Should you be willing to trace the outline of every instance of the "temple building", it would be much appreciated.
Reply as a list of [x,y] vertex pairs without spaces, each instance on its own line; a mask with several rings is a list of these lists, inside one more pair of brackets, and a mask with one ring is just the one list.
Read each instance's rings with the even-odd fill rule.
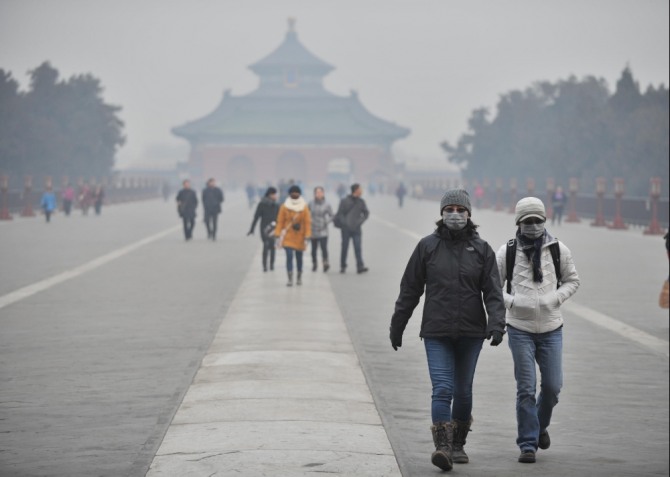
[[269,55],[249,67],[260,79],[258,88],[249,94],[236,97],[227,90],[217,108],[208,115],[173,129],[174,134],[189,141],[191,148],[188,163],[188,174],[197,181],[212,177],[232,186],[248,183],[262,183],[293,179],[308,183],[358,182],[379,181],[392,176],[395,168],[390,149],[394,141],[406,137],[410,130],[372,115],[361,103],[353,90],[348,97],[339,96],[325,90],[322,79],[335,68],[315,56],[302,45],[294,29],[294,22],[289,19],[289,28],[283,43]]

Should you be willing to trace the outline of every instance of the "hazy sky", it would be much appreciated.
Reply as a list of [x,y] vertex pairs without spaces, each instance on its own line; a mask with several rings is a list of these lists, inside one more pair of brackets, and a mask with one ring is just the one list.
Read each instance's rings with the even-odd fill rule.
[[642,87],[669,83],[668,0],[236,0],[0,0],[0,67],[11,72],[25,89],[28,82],[26,73],[48,59],[65,79],[74,74],[91,73],[103,82],[106,102],[122,106],[128,142],[119,153],[118,167],[146,164],[153,151],[178,147],[187,155],[187,142],[171,135],[170,128],[206,115],[218,105],[224,90],[230,88],[235,96],[249,92],[257,87],[257,77],[246,67],[268,54],[284,40],[288,17],[295,17],[299,38],[310,51],[337,68],[325,78],[326,89],[343,96],[355,89],[364,105],[376,115],[412,129],[410,137],[396,143],[396,149],[407,156],[442,158],[439,144],[444,138],[453,142],[464,132],[472,109],[484,106],[494,111],[499,95],[514,89],[523,89],[537,81],[591,75],[606,78],[611,90],[627,63]]

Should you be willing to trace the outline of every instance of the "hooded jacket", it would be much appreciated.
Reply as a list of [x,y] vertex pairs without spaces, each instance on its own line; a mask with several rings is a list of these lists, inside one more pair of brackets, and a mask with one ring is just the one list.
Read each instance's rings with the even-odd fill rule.
[[305,240],[311,237],[311,216],[307,204],[303,198],[293,199],[289,196],[281,206],[279,210],[275,232],[275,237],[281,237],[283,231],[286,230],[281,246],[285,248],[290,248],[301,251],[305,251]]
[[421,239],[410,258],[400,284],[400,293],[396,303],[391,325],[394,330],[403,331],[425,289],[425,298],[420,336],[424,338],[463,337],[486,338],[491,331],[498,331],[504,334],[505,324],[505,311],[495,255],[489,244],[480,238],[474,228],[454,235],[445,226],[439,226],[434,233]]
[[[563,243],[559,242],[562,283],[557,290],[557,279],[549,245],[558,241],[546,231],[541,251],[540,261],[543,277],[543,282],[533,282],[533,275],[532,264],[521,248],[517,247],[510,294],[503,290],[504,301],[507,312],[507,324],[519,330],[531,333],[544,333],[552,331],[563,325],[563,318],[560,309],[561,304],[574,294],[579,287],[580,281],[570,251]],[[506,260],[506,254],[507,244],[503,244],[497,252],[496,256],[501,286],[504,284],[507,271]]]

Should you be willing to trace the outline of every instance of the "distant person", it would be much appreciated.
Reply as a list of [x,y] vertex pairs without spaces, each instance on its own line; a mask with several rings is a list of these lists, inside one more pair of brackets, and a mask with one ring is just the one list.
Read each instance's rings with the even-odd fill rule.
[[269,269],[274,271],[275,255],[275,230],[277,217],[279,209],[279,205],[277,202],[278,193],[276,188],[269,186],[263,197],[257,206],[251,226],[247,235],[252,235],[257,222],[260,220],[260,235],[263,243],[262,256],[262,263],[263,271],[267,273],[268,267],[268,258],[269,260]]
[[182,182],[182,189],[177,193],[176,200],[178,208],[178,215],[182,218],[185,240],[188,241],[192,239],[193,228],[195,224],[196,210],[198,203],[198,199],[195,191],[191,189],[191,182],[187,179]]
[[79,205],[82,211],[82,214],[86,216],[91,205],[92,199],[92,193],[90,188],[88,184],[84,183],[81,187],[79,192],[78,199]]
[[362,253],[362,224],[369,218],[369,211],[365,202],[361,197],[363,192],[362,188],[358,183],[351,185],[351,194],[341,200],[335,217],[334,222],[341,230],[342,241],[341,244],[340,267],[340,273],[346,273],[349,242],[353,241],[357,270],[359,274],[367,272],[368,268],[364,264]]
[[47,224],[50,221],[51,216],[57,207],[56,202],[56,197],[54,193],[51,184],[46,189],[41,198],[40,205],[44,213]]
[[95,213],[96,215],[100,215],[102,206],[104,202],[105,192],[104,194],[104,189],[102,185],[97,185],[92,195],[92,199]]
[[346,192],[347,194],[346,187],[343,183],[339,183],[338,188],[337,186],[336,192],[338,196],[339,199],[341,200],[346,197]]
[[245,191],[247,196],[249,208],[253,208],[255,201],[256,193],[256,189],[252,183],[248,183],[246,186]]
[[216,237],[218,217],[222,210],[221,206],[224,200],[224,195],[222,190],[217,186],[214,179],[210,178],[202,192],[202,203],[204,211],[204,220],[207,230],[208,239],[215,241]]
[[421,239],[410,258],[400,284],[400,294],[396,302],[390,328],[391,345],[396,350],[402,346],[402,337],[408,321],[425,291],[425,300],[420,335],[424,343],[432,386],[432,432],[435,449],[431,456],[432,463],[443,470],[450,471],[454,463],[468,463],[470,459],[463,448],[472,424],[473,386],[476,365],[485,339],[491,339],[491,346],[497,346],[502,342],[505,331],[505,311],[495,254],[489,244],[480,237],[471,218],[471,206],[469,196],[465,190],[454,189],[446,191],[440,202],[441,218],[434,233]]
[[72,205],[75,199],[75,192],[73,187],[69,184],[67,184],[61,195],[62,201],[63,210],[66,216],[70,215],[72,209]]
[[161,193],[164,200],[164,201],[168,201],[170,197],[171,193],[171,187],[169,182],[167,181],[163,181],[161,188]]
[[[506,284],[503,294],[506,308],[508,342],[512,353],[517,390],[516,412],[518,432],[516,442],[521,451],[518,461],[524,463],[535,463],[537,449],[548,449],[550,445],[548,429],[563,384],[562,361],[563,335],[563,319],[560,309],[561,305],[576,292],[581,284],[569,249],[555,238],[545,229],[546,217],[545,206],[539,198],[525,197],[517,202],[515,209],[516,236],[506,244],[502,245],[496,255],[501,284]],[[540,394],[536,396],[537,377],[536,366],[540,372]]]
[[552,196],[552,204],[553,214],[551,220],[552,226],[557,221],[559,226],[561,225],[564,208],[566,201],[566,197],[561,186],[558,186]]
[[398,204],[399,208],[403,208],[404,198],[407,193],[407,190],[404,184],[401,181],[396,190],[396,196],[398,200]]
[[311,236],[311,215],[307,203],[301,195],[301,190],[299,186],[293,184],[288,191],[289,195],[280,207],[275,230],[275,235],[279,240],[279,246],[283,248],[286,252],[286,262],[288,279],[287,284],[289,287],[293,285],[293,257],[295,256],[297,274],[296,285],[302,285],[303,253],[306,248],[306,242]]
[[485,191],[481,184],[476,184],[474,191],[475,201],[476,207],[479,208],[483,207],[483,202],[485,194]]
[[309,208],[311,215],[311,224],[312,228],[311,239],[312,271],[316,271],[318,267],[318,249],[321,248],[323,271],[326,272],[329,270],[328,237],[328,224],[332,221],[334,214],[331,205],[325,200],[325,192],[323,188],[319,186],[314,188],[314,198],[309,204]]

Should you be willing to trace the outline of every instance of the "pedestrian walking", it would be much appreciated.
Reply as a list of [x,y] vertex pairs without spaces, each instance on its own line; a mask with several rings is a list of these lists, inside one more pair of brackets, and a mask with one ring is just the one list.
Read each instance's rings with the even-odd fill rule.
[[192,239],[193,229],[195,224],[196,210],[198,203],[198,199],[195,191],[191,189],[190,181],[187,179],[182,182],[182,188],[177,194],[176,199],[178,210],[178,215],[182,218],[185,240],[188,241]]
[[166,201],[167,202],[170,196],[171,192],[171,188],[170,184],[166,179],[162,184],[161,189],[161,193],[163,197],[164,201]]
[[[563,320],[560,306],[578,290],[580,281],[569,249],[550,234],[545,228],[546,218],[545,206],[539,198],[525,197],[516,204],[515,210],[516,236],[498,249],[496,256],[501,283],[506,286],[503,292],[506,310],[508,342],[512,353],[517,390],[516,406],[517,428],[517,444],[521,451],[518,462],[535,463],[537,449],[547,449],[550,445],[548,430],[563,382],[562,364]],[[536,397],[536,363],[540,372],[540,394]]]
[[314,189],[314,198],[309,204],[309,208],[311,216],[311,224],[312,229],[311,234],[312,271],[316,271],[318,267],[317,257],[319,248],[321,248],[323,271],[326,272],[329,270],[328,239],[328,224],[332,221],[334,214],[331,205],[325,199],[325,192],[323,188],[319,186]]
[[51,216],[57,206],[56,203],[56,197],[54,193],[51,184],[46,189],[41,198],[40,205],[44,213],[47,224],[50,221]]
[[92,199],[92,192],[88,184],[84,182],[81,186],[78,197],[78,202],[84,216],[88,215],[88,211],[91,205]]
[[306,240],[311,237],[311,216],[307,203],[301,195],[301,190],[299,186],[293,184],[288,191],[289,195],[279,209],[275,231],[275,235],[279,240],[278,246],[283,248],[286,252],[286,262],[288,279],[287,286],[293,286],[293,257],[295,256],[297,274],[296,285],[302,285],[303,253],[306,248]]
[[407,193],[407,190],[404,184],[404,183],[401,182],[398,186],[396,190],[396,196],[398,200],[398,204],[399,208],[403,208],[404,198]]
[[256,189],[254,185],[251,183],[247,183],[245,190],[247,197],[249,208],[252,208],[255,202],[256,193]]
[[73,202],[75,198],[75,192],[73,187],[69,184],[67,184],[61,195],[62,199],[63,210],[66,216],[69,216],[71,212]]
[[257,206],[251,226],[247,235],[252,235],[257,222],[260,220],[260,233],[263,244],[262,257],[262,266],[265,273],[268,269],[268,258],[269,260],[269,269],[274,271],[275,253],[275,230],[277,217],[279,209],[279,205],[277,202],[277,189],[273,187],[268,187],[263,197]]
[[342,237],[340,261],[340,273],[346,273],[349,242],[353,241],[357,270],[359,274],[367,272],[368,268],[364,264],[362,256],[362,224],[366,221],[369,216],[369,211],[365,202],[361,197],[364,190],[356,183],[351,186],[351,194],[340,201],[336,215],[334,219],[334,225],[340,228]]
[[557,186],[552,196],[552,205],[553,213],[551,219],[552,226],[557,221],[559,226],[561,225],[563,212],[566,201],[566,197],[561,186]]
[[202,203],[204,211],[204,220],[207,230],[208,239],[215,241],[216,237],[218,217],[222,210],[221,204],[223,203],[224,199],[223,191],[217,186],[214,179],[210,178],[202,192]]
[[96,216],[101,214],[101,208],[103,204],[105,195],[103,185],[97,185],[92,195],[92,199],[94,207],[95,212]]
[[435,449],[431,457],[432,463],[443,470],[450,470],[454,463],[468,463],[470,459],[463,448],[472,424],[473,382],[477,361],[485,339],[489,339],[492,346],[497,346],[502,342],[505,331],[505,310],[495,254],[490,245],[479,236],[476,225],[471,220],[471,206],[469,196],[464,189],[452,189],[445,193],[440,202],[441,217],[434,232],[420,240],[410,258],[400,284],[400,292],[391,321],[390,340],[395,351],[402,346],[402,337],[406,326],[425,289],[425,299],[420,335],[424,342],[432,387],[431,428]]

